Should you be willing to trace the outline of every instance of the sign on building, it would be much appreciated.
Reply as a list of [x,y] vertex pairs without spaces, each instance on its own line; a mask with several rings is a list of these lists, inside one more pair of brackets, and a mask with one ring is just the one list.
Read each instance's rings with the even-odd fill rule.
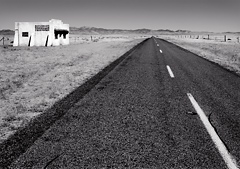
[[49,31],[49,25],[35,25],[35,31]]

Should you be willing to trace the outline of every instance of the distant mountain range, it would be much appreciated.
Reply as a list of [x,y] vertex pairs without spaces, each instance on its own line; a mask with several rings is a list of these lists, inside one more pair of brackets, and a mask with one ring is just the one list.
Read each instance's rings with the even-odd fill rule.
[[[70,27],[70,34],[74,34],[89,35],[95,35],[114,34],[146,34],[150,35],[169,34],[211,34],[214,32],[194,32],[187,30],[177,30],[175,31],[167,29],[160,29],[156,30],[148,29],[137,29],[133,30],[119,29],[107,29],[103,28],[89,27],[84,26],[79,28],[75,27]],[[5,30],[0,30],[0,35],[14,35],[14,31],[9,29],[3,29]],[[224,32],[222,33],[231,34],[240,34],[240,32]]]
[[[88,27],[84,26],[85,27],[76,28],[78,27],[70,27],[70,34],[75,34],[90,35],[107,34],[153,34],[151,35],[160,34],[164,34],[183,33],[189,33],[192,31],[184,30],[179,30],[175,31],[167,29],[152,30],[150,29],[137,29],[133,30],[117,29],[108,29],[92,27]],[[0,35],[14,35],[14,31],[12,30],[7,29],[3,30],[0,30]]]
[[137,29],[133,30],[119,29],[108,29],[92,27],[87,27],[85,26],[83,27],[78,28],[74,27],[70,27],[70,33],[73,34],[87,34],[85,35],[94,34],[165,34],[182,33],[189,33],[192,31],[184,30],[179,30],[175,31],[167,29],[151,30],[153,29]]

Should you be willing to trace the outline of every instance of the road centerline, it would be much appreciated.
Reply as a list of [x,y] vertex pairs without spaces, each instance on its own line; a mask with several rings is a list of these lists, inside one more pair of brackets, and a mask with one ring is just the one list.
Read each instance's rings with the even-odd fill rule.
[[171,66],[166,65],[168,66],[166,66],[168,71],[171,78],[174,78],[174,75],[170,67]]
[[209,121],[207,117],[201,108],[198,104],[197,102],[191,94],[192,93],[187,93],[187,95],[191,102],[194,108],[199,116],[211,138],[219,152],[226,164],[229,169],[239,169],[236,163],[235,164],[235,160],[228,151],[225,145],[221,139],[216,132],[214,128]]

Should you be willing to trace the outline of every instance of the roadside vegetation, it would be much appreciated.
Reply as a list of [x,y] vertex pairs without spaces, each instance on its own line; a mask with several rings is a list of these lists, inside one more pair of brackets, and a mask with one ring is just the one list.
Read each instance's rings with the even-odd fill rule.
[[198,55],[216,63],[217,63],[222,66],[229,70],[233,71],[240,75],[240,44],[237,39],[239,36],[235,35],[231,35],[230,38],[226,38],[226,43],[224,40],[224,35],[210,36],[211,38],[212,39],[208,40],[206,35],[204,39],[202,38],[197,39],[192,37],[191,35],[191,39],[189,35],[187,36],[163,36],[162,38],[177,45],[190,51],[197,54]]
[[90,36],[78,36],[76,35],[70,38],[71,42],[71,45],[54,47],[22,47],[0,46],[0,121],[0,143],[7,138],[17,130],[27,124],[31,119],[40,114],[53,105],[54,103],[68,94],[87,80],[96,74],[110,63],[125,53],[144,39],[140,37],[128,36],[97,36],[90,38]]

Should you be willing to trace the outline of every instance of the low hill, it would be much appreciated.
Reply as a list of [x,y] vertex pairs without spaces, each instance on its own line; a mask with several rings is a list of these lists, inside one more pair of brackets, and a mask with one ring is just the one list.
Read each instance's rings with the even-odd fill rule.
[[149,34],[153,35],[162,34],[174,34],[185,33],[189,33],[192,31],[183,30],[179,30],[175,31],[167,29],[162,29],[156,30],[148,29],[142,28],[144,29],[127,30],[123,29],[108,29],[92,27],[88,27],[84,26],[85,27],[76,28],[78,27],[70,27],[70,33],[73,34],[80,34],[87,35],[91,34],[95,35],[100,34]]
[[0,35],[14,35],[14,31],[13,30],[5,29],[4,30],[0,30]]

